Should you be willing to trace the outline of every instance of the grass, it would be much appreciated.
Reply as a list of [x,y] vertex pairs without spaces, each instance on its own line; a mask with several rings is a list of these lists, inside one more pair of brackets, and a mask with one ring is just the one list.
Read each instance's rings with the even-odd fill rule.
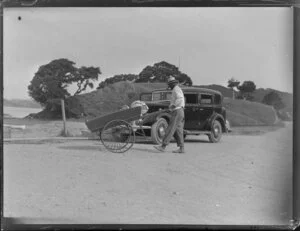
[[277,118],[275,112],[272,107],[257,102],[253,102],[242,100],[235,100],[228,98],[224,98],[224,105],[226,109],[227,113],[227,118],[232,126],[255,126],[268,125],[272,125],[276,122]]

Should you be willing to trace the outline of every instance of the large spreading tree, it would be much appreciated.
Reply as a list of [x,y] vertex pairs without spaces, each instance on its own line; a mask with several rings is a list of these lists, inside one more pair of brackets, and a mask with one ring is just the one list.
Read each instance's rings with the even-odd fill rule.
[[132,74],[119,74],[117,75],[112,76],[114,77],[107,78],[98,85],[97,89],[100,89],[105,87],[109,85],[117,82],[126,81],[131,81],[131,82],[135,81],[138,77],[138,75]]
[[168,78],[171,76],[173,76],[178,80],[180,84],[188,86],[192,86],[193,83],[190,77],[186,74],[181,72],[176,66],[171,64],[164,61],[163,61],[156,63],[152,66],[146,66],[138,75],[134,74],[118,74],[106,79],[100,83],[97,89],[100,89],[110,85],[117,82],[126,81],[134,82],[139,83],[157,83],[159,82],[166,83]]
[[31,97],[37,102],[47,109],[53,108],[62,99],[72,96],[70,92],[68,91],[68,87],[73,84],[76,84],[77,87],[75,93],[72,95],[77,95],[84,91],[88,88],[94,88],[93,81],[97,80],[101,72],[99,67],[87,67],[83,66],[79,68],[75,67],[75,63],[67,59],[56,59],[45,65],[40,66],[38,70],[35,74],[28,87],[28,92]]
[[164,61],[160,61],[162,62],[156,63],[152,66],[147,66],[140,72],[138,78],[134,81],[137,82],[148,82],[152,83],[157,82],[167,82],[167,79],[171,76],[175,77],[179,82],[180,84],[188,86],[192,86],[193,83],[191,79],[188,75],[181,72],[176,66],[171,64]]

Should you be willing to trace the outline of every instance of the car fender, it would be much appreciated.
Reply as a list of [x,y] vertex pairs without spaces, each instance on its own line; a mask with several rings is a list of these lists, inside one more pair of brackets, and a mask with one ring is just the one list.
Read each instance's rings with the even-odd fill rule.
[[168,123],[170,119],[170,114],[164,111],[159,111],[150,113],[144,115],[142,119],[144,125],[151,125],[153,124],[161,118],[165,118],[167,121]]
[[223,132],[227,131],[226,130],[226,123],[224,118],[221,114],[214,112],[210,118],[208,122],[209,131],[211,128],[211,126],[215,120],[219,120],[221,123]]
[[161,118],[162,118],[166,119],[169,124],[169,122],[171,117],[170,113],[164,112],[163,112],[156,117],[156,121],[157,121]]

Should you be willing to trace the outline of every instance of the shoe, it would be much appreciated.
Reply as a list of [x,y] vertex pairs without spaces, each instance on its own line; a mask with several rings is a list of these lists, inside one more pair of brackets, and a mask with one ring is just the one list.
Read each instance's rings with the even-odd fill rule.
[[185,153],[184,149],[182,148],[177,149],[179,150],[174,150],[173,153]]
[[154,146],[154,148],[161,152],[164,152],[165,151],[165,147],[161,146]]

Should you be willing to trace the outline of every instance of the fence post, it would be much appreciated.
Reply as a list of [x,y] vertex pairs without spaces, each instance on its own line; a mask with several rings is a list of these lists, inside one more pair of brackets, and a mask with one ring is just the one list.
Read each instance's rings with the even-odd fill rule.
[[64,99],[61,99],[62,114],[63,122],[63,135],[66,136],[67,135],[66,126],[66,121],[65,110],[65,106]]

